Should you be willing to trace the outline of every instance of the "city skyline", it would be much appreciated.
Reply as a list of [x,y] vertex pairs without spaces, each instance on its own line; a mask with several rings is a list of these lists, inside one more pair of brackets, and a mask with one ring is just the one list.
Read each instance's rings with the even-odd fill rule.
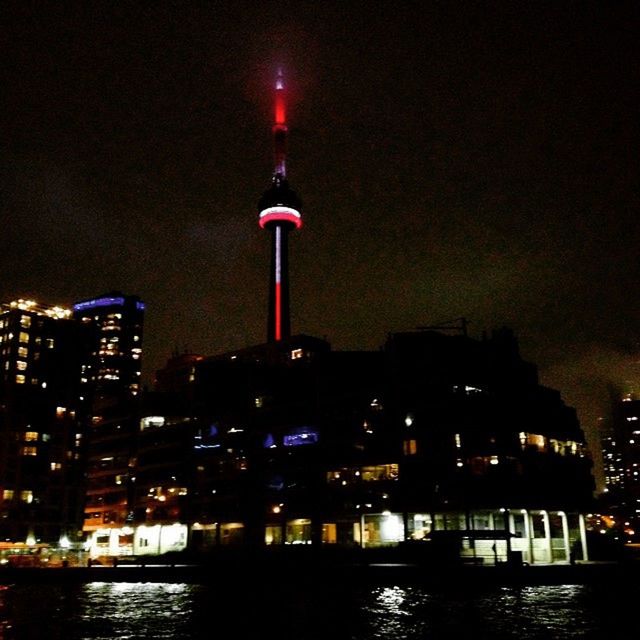
[[495,5],[491,8],[400,5],[366,12],[362,3],[326,3],[316,8],[219,4],[202,7],[63,7],[40,10],[16,5],[2,9],[9,29],[3,100],[5,220],[2,300],[31,296],[44,303],[68,304],[115,289],[140,296],[148,304],[143,364],[146,383],[176,347],[209,355],[264,341],[269,247],[255,222],[255,202],[271,172],[271,80],[282,63],[292,86],[290,167],[305,201],[305,229],[291,241],[292,332],[326,336],[337,349],[376,349],[388,333],[467,316],[472,336],[506,324],[517,332],[524,357],[540,366],[541,378],[577,408],[593,449],[596,417],[607,403],[606,384],[632,380],[639,319],[630,294],[638,278],[635,174],[637,71],[632,45],[637,16],[628,7]]

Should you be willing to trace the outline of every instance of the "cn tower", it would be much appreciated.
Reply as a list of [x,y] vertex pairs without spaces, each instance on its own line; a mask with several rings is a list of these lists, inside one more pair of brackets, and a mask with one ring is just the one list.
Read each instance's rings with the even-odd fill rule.
[[296,194],[289,186],[286,176],[286,142],[287,134],[285,88],[282,72],[280,69],[276,77],[274,103],[274,123],[272,129],[274,145],[274,169],[270,188],[262,196],[258,204],[260,226],[270,231],[271,235],[272,253],[270,273],[269,302],[267,329],[267,342],[276,342],[290,337],[289,285],[288,260],[288,236],[290,231],[302,227],[301,212],[302,203]]

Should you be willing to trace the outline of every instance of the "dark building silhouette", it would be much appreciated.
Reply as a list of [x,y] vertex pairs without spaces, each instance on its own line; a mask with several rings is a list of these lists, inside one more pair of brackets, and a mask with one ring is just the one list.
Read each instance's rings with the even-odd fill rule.
[[80,526],[82,477],[81,456],[84,447],[82,422],[83,406],[80,392],[79,373],[86,343],[85,335],[72,319],[70,310],[54,306],[43,306],[33,301],[20,299],[0,307],[0,496],[2,500],[0,511],[0,540],[8,544],[45,542],[67,544],[77,538]]
[[482,340],[430,331],[392,334],[382,350],[371,352],[333,352],[327,342],[304,335],[207,358],[191,356],[171,359],[166,371],[157,373],[165,393],[150,394],[148,404],[138,414],[138,435],[130,434],[136,453],[129,453],[136,482],[130,498],[131,526],[104,526],[92,536],[93,554],[127,550],[116,543],[120,535],[133,536],[133,553],[142,554],[190,546],[200,550],[232,544],[255,548],[273,545],[376,547],[454,536],[457,554],[471,558],[504,559],[517,552],[528,562],[568,561],[571,547],[579,546],[586,558],[584,521],[581,514],[591,506],[593,483],[590,460],[574,410],[564,404],[558,392],[539,385],[535,367],[521,359],[514,336],[503,329]]

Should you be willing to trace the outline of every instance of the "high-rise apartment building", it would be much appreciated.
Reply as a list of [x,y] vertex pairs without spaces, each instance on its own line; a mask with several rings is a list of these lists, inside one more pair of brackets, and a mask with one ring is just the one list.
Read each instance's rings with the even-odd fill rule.
[[142,336],[145,304],[138,297],[125,295],[120,292],[113,292],[79,302],[73,305],[73,317],[87,327],[91,348],[81,370],[81,381],[86,395],[90,397],[94,403],[119,401],[136,395],[140,392],[141,380]]
[[82,330],[71,318],[71,311],[57,306],[43,306],[34,301],[20,299],[0,307],[0,537],[3,542],[65,542],[77,536],[81,504],[81,454],[83,446],[82,399],[79,387],[79,374],[85,342]]

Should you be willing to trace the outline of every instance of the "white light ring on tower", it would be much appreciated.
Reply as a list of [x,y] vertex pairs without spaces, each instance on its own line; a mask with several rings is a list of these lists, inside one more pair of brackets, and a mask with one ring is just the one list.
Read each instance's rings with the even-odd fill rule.
[[268,222],[279,222],[283,221],[293,223],[299,229],[302,225],[301,215],[300,212],[290,207],[279,206],[275,206],[263,210],[259,215],[259,224],[263,229]]

